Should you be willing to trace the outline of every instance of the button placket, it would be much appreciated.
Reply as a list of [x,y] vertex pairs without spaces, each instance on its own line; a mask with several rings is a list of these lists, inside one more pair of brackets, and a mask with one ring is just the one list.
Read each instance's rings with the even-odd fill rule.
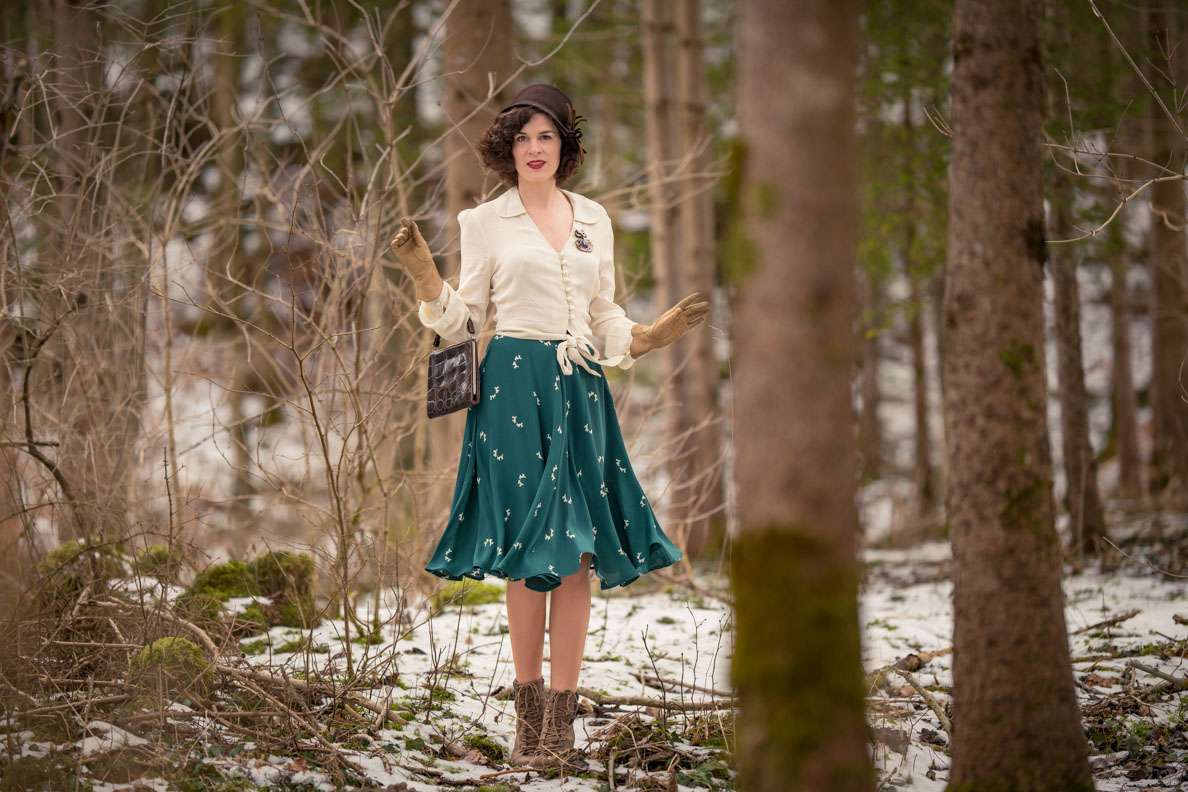
[[568,316],[570,320],[574,319],[575,315],[573,300],[573,289],[568,277],[569,273],[566,258],[564,253],[558,254],[568,311]]

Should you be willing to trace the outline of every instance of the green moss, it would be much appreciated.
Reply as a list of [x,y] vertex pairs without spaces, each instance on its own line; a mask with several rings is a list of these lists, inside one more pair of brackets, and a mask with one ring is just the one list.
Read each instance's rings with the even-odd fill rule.
[[432,597],[431,606],[434,611],[449,605],[460,606],[475,606],[502,602],[505,595],[505,590],[498,586],[482,582],[456,581],[446,585]]
[[1044,540],[1050,549],[1055,547],[1056,535],[1049,522],[1043,518],[1047,515],[1047,505],[1051,484],[1049,480],[1037,475],[1031,469],[1021,469],[1003,494],[1004,503],[998,515],[1006,528],[1025,529]]
[[[731,574],[737,614],[733,676],[739,691],[739,703],[750,716],[738,724],[738,739],[752,745],[748,756],[757,757],[740,768],[748,788],[795,788],[804,781],[801,775],[811,764],[817,787],[840,790],[871,788],[874,779],[865,747],[867,732],[860,652],[857,601],[859,569],[853,555],[841,551],[815,530],[793,525],[757,526],[743,533],[734,545]],[[849,752],[836,750],[837,745],[856,746]]]
[[248,656],[256,656],[265,653],[268,649],[270,644],[269,639],[267,637],[247,642],[241,643],[240,647],[244,654]]
[[202,625],[211,624],[220,620],[223,614],[222,603],[232,598],[257,596],[261,593],[249,566],[239,561],[230,561],[225,563],[213,565],[200,572],[188,588],[178,599],[176,605],[181,616]]
[[463,741],[465,745],[469,748],[478,750],[485,756],[495,762],[502,762],[505,755],[505,751],[503,746],[486,734],[475,733],[464,736]]
[[313,593],[315,566],[310,555],[283,551],[272,551],[250,562],[250,569],[262,594],[270,599],[269,615],[271,624],[297,628],[306,628],[316,624]]
[[213,565],[200,572],[187,590],[187,594],[212,598],[220,602],[224,602],[231,598],[261,595],[261,591],[249,566],[241,561],[230,561],[225,563]]
[[1034,370],[1036,366],[1036,355],[1034,346],[1030,343],[1012,338],[1006,347],[998,350],[998,356],[1001,362],[1009,369],[1016,378],[1021,378],[1030,370]]
[[61,545],[45,555],[36,565],[36,572],[40,585],[39,601],[44,606],[55,609],[73,605],[88,583],[101,588],[111,579],[124,576],[124,569],[119,551],[115,546],[105,545],[88,548],[84,542],[71,541]]
[[242,611],[232,614],[233,631],[237,634],[255,634],[268,629],[269,620],[266,614],[264,606],[256,602],[252,602],[244,607]]
[[183,616],[199,622],[207,623],[219,620],[223,614],[221,604],[232,598],[264,596],[268,598],[268,603],[252,603],[234,617],[235,631],[241,634],[255,632],[277,625],[304,629],[316,624],[313,591],[314,565],[311,557],[305,554],[277,551],[268,553],[248,563],[235,561],[214,565],[202,571],[178,601]]
[[769,220],[775,217],[780,205],[780,192],[778,187],[775,183],[768,181],[761,181],[755,186],[757,207],[761,217]]
[[50,753],[43,757],[23,756],[15,759],[5,765],[0,773],[0,792],[13,792],[29,790],[78,790],[80,792],[89,792],[93,787],[91,781],[84,776],[80,778],[79,768],[74,757],[65,753]]
[[162,692],[177,692],[188,689],[202,692],[208,687],[212,676],[209,665],[196,645],[187,639],[176,637],[164,637],[145,647],[131,659],[130,670],[133,679],[156,686]]
[[275,650],[278,653],[293,653],[302,651],[309,646],[309,640],[308,636],[300,636],[288,640],[278,645]]
[[165,582],[174,582],[184,563],[184,555],[181,548],[161,544],[157,544],[149,547],[136,558],[134,566],[137,572],[154,577]]
[[748,196],[744,195],[743,176],[747,149],[741,140],[736,140],[729,152],[726,173],[723,183],[727,201],[723,236],[718,248],[718,267],[725,284],[738,287],[751,277],[758,268],[758,251],[748,231],[748,216],[757,210],[747,198],[753,199],[757,197],[754,193]]
[[366,634],[361,634],[356,636],[352,639],[352,643],[371,645],[378,645],[384,642],[383,636],[381,630],[374,630]]

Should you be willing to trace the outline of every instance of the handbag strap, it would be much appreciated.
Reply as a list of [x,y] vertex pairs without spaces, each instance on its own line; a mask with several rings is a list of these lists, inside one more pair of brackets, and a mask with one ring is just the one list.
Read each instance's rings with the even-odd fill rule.
[[[475,334],[472,318],[468,316],[466,325],[467,331],[473,338]],[[434,348],[438,348],[440,343],[440,335],[435,333],[434,340],[432,345]]]

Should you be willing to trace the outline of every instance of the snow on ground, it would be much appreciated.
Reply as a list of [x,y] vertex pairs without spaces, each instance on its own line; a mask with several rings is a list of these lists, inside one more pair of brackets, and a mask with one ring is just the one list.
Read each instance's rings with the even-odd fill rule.
[[[1188,614],[1187,590],[1182,580],[1163,577],[1145,569],[1107,573],[1088,572],[1064,577],[1065,615],[1078,697],[1083,711],[1124,688],[1128,662],[1132,660],[1182,678],[1187,670],[1185,658],[1154,653],[1164,644],[1188,641],[1188,627],[1177,623],[1174,617]],[[863,665],[868,672],[894,663],[908,654],[943,650],[952,647],[951,581],[938,575],[937,564],[948,558],[948,545],[936,542],[908,550],[867,550],[863,557],[870,573],[861,598],[861,622],[863,626]],[[884,706],[872,701],[871,721],[876,730],[875,763],[882,777],[889,774],[897,789],[933,792],[945,789],[950,757],[926,741],[926,731],[938,734],[936,741],[948,744],[937,718],[908,687]],[[1128,761],[1140,758],[1138,752],[1152,753],[1151,728],[1162,724],[1182,724],[1188,713],[1184,699],[1173,699],[1171,705],[1154,700],[1149,711],[1116,725],[1121,732],[1133,736],[1135,750],[1111,763],[1104,755],[1094,759],[1096,789],[1108,792],[1149,789],[1182,789],[1188,786],[1188,751],[1183,750],[1166,766],[1180,770],[1161,778],[1129,779],[1124,772]],[[944,706],[950,698],[938,688],[952,689],[952,657],[948,654],[933,658],[914,676]],[[1133,683],[1141,687],[1161,680],[1137,671]],[[1134,611],[1139,613],[1115,626],[1092,627]],[[911,741],[894,749],[894,731],[907,731]],[[903,584],[913,568],[922,582]],[[904,681],[893,677],[892,687],[906,686]],[[881,717],[885,710],[893,710],[894,717]],[[1100,746],[1090,751],[1100,755]]]
[[[370,604],[358,604],[361,622],[382,624],[375,644],[353,644],[354,671],[371,683],[358,691],[393,708],[385,728],[335,735],[342,752],[371,784],[422,791],[441,788],[442,782],[509,783],[523,790],[597,790],[606,783],[607,767],[590,757],[587,776],[548,777],[528,772],[491,776],[505,769],[475,752],[475,738],[488,737],[510,752],[515,730],[513,702],[496,694],[515,678],[503,602],[428,611],[428,602],[401,609],[394,595],[372,614]],[[1106,792],[1182,789],[1188,784],[1188,749],[1182,738],[1188,707],[1184,698],[1150,699],[1135,706],[1117,704],[1122,691],[1154,684],[1159,679],[1127,665],[1133,660],[1166,674],[1184,677],[1183,641],[1188,637],[1188,592],[1182,582],[1134,565],[1114,572],[1087,571],[1065,577],[1066,614],[1078,697],[1095,745],[1091,751],[1097,789]],[[594,598],[580,686],[605,695],[705,701],[712,697],[690,686],[728,692],[733,631],[725,579],[699,579],[700,594],[646,579],[638,585],[602,592]],[[904,550],[869,549],[863,552],[864,580],[860,598],[863,667],[868,674],[910,655],[939,652],[914,673],[915,681],[944,706],[951,686],[952,611],[948,545],[935,542]],[[868,708],[874,741],[872,759],[885,788],[940,792],[948,781],[947,734],[909,682],[889,674],[887,686],[871,691]],[[343,622],[327,621],[307,633],[282,627],[240,642],[248,662],[296,676],[335,677],[345,670]],[[225,740],[200,738],[193,749],[224,776],[243,778],[256,787],[282,785],[334,790],[330,775],[296,755],[265,755],[248,744],[241,752],[227,750]],[[32,732],[13,732],[24,756],[67,750],[84,758],[145,744],[142,737],[93,716],[79,742],[60,746],[37,741]],[[578,748],[585,748],[620,711],[595,712],[588,702],[575,724]],[[95,783],[97,792],[176,786],[148,777],[133,784]],[[679,679],[688,686],[662,691],[640,675]],[[677,712],[668,716],[676,731],[686,733],[695,716]],[[710,762],[721,758],[708,748],[681,743],[677,746]],[[724,787],[721,780],[712,786],[677,785],[682,792]],[[648,723],[659,713],[645,709],[639,716]],[[619,768],[618,786],[626,787],[626,768]],[[500,580],[488,578],[482,585],[502,587]],[[548,679],[548,643],[543,674]]]
[[[381,609],[384,643],[367,647],[366,666],[383,670],[388,685],[371,691],[377,700],[429,701],[431,688],[448,690],[455,697],[444,710],[423,711],[402,729],[380,729],[372,751],[350,756],[373,781],[387,786],[403,782],[416,790],[438,788],[416,772],[425,769],[424,756],[415,750],[398,750],[423,741],[434,744],[463,743],[466,737],[486,731],[510,753],[515,733],[514,708],[511,699],[495,699],[495,692],[510,685],[515,676],[503,603],[449,608],[431,619],[423,612],[407,614],[413,623],[401,627],[392,602]],[[719,600],[666,593],[635,594],[619,588],[594,598],[580,686],[613,696],[667,696],[670,700],[705,701],[712,696],[691,690],[665,693],[644,683],[635,674],[656,675],[716,690],[729,690],[728,646],[731,617],[727,606]],[[546,779],[535,773],[519,773],[506,779],[526,790],[597,790],[606,780],[606,768],[592,759],[590,769],[602,777],[597,780],[578,778]],[[327,622],[313,631],[312,646],[331,650],[312,655],[324,671],[343,668],[341,622]],[[450,780],[476,779],[494,769],[463,759],[434,761],[431,768]],[[306,671],[306,655],[265,653],[252,658],[258,663],[285,667],[289,673]],[[586,746],[590,737],[610,720],[586,715],[574,722],[578,749]],[[278,775],[260,765],[252,773],[257,784],[276,783]],[[293,638],[298,631],[275,628],[271,635],[274,646]],[[281,773],[293,783],[292,775],[283,773],[293,760],[278,757]],[[361,660],[363,647],[355,647],[355,663]],[[501,586],[501,582],[490,578],[483,583]],[[679,721],[686,716],[678,713],[668,716]],[[548,681],[546,642],[545,677]]]
[[[369,664],[395,675],[396,685],[372,691],[378,699],[426,701],[429,687],[446,688],[456,697],[443,715],[434,709],[430,723],[423,714],[400,730],[382,729],[372,749],[355,757],[371,779],[386,786],[406,782],[412,790],[435,788],[415,771],[425,768],[417,751],[393,751],[424,740],[436,744],[458,742],[484,728],[509,751],[515,732],[512,701],[493,697],[514,678],[503,603],[451,608],[429,619],[425,612],[408,614],[407,626],[385,628],[383,644],[367,647]],[[617,589],[595,598],[580,685],[606,694],[659,696],[661,691],[640,681],[636,673],[654,674],[717,690],[730,689],[731,611],[723,600],[671,591],[634,595],[630,589]],[[1130,656],[1170,674],[1184,675],[1183,659],[1144,655],[1153,643],[1184,640],[1188,630],[1172,618],[1188,610],[1183,583],[1143,572],[1081,573],[1065,578],[1066,612],[1078,692],[1083,707],[1121,689],[1108,686],[1125,671]],[[951,584],[947,578],[948,545],[936,542],[908,550],[867,550],[863,559],[868,572],[861,598],[864,669],[869,673],[911,654],[951,648]],[[948,775],[947,739],[936,717],[905,682],[893,678],[892,692],[872,697],[871,720],[876,739],[872,757],[880,776],[900,790],[943,791]],[[1098,759],[1098,790],[1177,789],[1185,776],[1131,781],[1104,757]],[[605,767],[591,760],[591,768],[602,780],[517,774],[507,779],[527,790],[596,790],[605,778]],[[951,655],[941,654],[914,675],[944,705],[951,683]],[[451,780],[478,779],[493,768],[460,759],[435,761],[433,768]],[[252,778],[263,785],[283,776],[294,782],[291,758],[277,757],[277,765],[257,765]],[[329,622],[314,631],[313,646],[341,647],[341,623]],[[254,661],[286,666],[291,673],[306,670],[303,655],[262,655]],[[578,748],[607,720],[586,714],[575,721]],[[1117,626],[1075,632],[1136,610],[1140,612]],[[1157,720],[1184,719],[1184,709],[1151,715]],[[320,662],[341,668],[343,659],[323,652]],[[380,612],[380,620],[396,625],[391,603]],[[272,638],[276,646],[293,635],[279,627]],[[1136,683],[1143,685],[1159,681],[1140,672]],[[724,591],[725,581],[709,581],[708,589]],[[706,694],[684,693],[690,701],[706,700]]]

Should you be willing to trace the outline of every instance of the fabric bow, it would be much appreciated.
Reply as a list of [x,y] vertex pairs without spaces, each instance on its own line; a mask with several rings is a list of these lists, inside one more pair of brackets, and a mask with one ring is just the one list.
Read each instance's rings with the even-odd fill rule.
[[589,343],[569,335],[565,340],[559,343],[557,347],[557,359],[562,372],[567,375],[573,374],[573,366],[571,361],[577,363],[588,372],[595,376],[602,376],[588,366],[586,360],[597,361],[597,350]]

